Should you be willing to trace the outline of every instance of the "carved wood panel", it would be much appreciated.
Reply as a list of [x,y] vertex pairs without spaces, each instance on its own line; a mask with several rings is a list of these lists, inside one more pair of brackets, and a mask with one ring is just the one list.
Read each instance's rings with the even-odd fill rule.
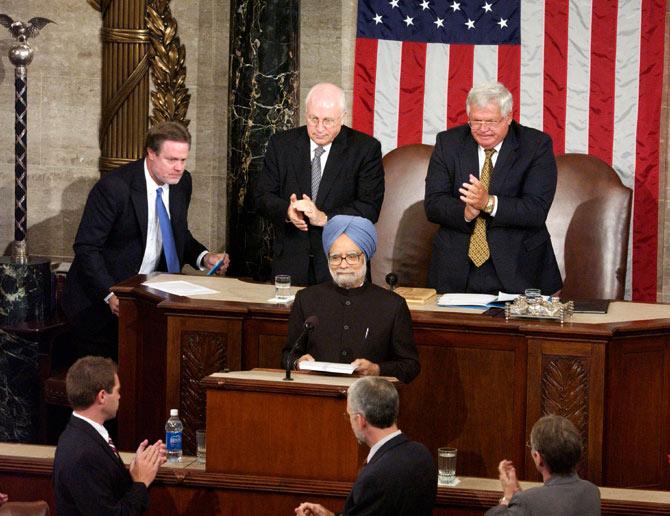
[[195,430],[205,428],[205,415],[206,397],[205,390],[199,385],[202,378],[229,366],[228,355],[228,343],[227,334],[217,332],[197,331],[182,331],[181,336],[181,362],[180,387],[180,417],[184,424],[183,445],[184,453],[194,455],[196,447],[195,440]]
[[542,416],[553,414],[559,415],[567,418],[576,426],[582,437],[583,443],[583,452],[578,469],[581,476],[585,476],[589,442],[589,389],[588,360],[582,357],[565,357],[545,355],[543,359],[541,382],[541,412]]

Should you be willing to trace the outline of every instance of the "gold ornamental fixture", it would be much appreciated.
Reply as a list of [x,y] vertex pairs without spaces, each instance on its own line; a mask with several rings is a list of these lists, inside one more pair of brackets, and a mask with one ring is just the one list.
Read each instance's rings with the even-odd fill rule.
[[149,32],[152,47],[151,66],[151,74],[155,90],[151,92],[151,98],[153,110],[150,119],[151,125],[168,120],[179,121],[188,127],[189,121],[186,117],[191,97],[186,86],[185,46],[181,44],[177,32],[177,22],[172,15],[169,6],[169,0],[148,0],[146,10],[146,25]]

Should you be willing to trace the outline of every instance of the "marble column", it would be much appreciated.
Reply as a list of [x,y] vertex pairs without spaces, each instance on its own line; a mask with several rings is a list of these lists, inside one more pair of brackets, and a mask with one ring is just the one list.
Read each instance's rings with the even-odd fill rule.
[[253,194],[258,176],[262,168],[263,158],[268,139],[274,133],[298,125],[298,98],[299,0],[235,0],[232,4],[230,85],[229,94],[229,150],[228,185],[229,228],[228,249],[231,255],[231,275],[248,276],[258,280],[269,280],[273,238],[271,225],[256,212],[253,202]]
[[0,330],[0,398],[0,442],[34,442],[37,434],[37,422],[40,387],[40,381],[38,373],[38,343],[24,339],[14,334]]

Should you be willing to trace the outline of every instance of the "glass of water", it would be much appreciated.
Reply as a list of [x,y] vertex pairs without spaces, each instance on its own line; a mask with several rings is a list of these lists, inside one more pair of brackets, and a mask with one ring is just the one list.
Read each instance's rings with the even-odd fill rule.
[[275,298],[279,301],[286,301],[290,300],[291,294],[291,279],[290,275],[275,275]]
[[204,429],[196,431],[197,458],[197,462],[202,464],[206,463],[206,433]]
[[457,449],[450,447],[442,447],[438,449],[438,477],[439,483],[447,485],[454,485],[456,480],[455,473],[456,473]]

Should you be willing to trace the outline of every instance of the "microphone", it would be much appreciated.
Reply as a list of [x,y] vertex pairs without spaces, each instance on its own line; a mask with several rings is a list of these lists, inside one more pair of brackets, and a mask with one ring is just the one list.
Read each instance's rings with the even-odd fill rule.
[[390,272],[385,276],[385,280],[388,285],[390,286],[390,290],[393,291],[395,290],[395,287],[398,281],[398,277],[394,272]]
[[291,370],[293,362],[293,357],[295,353],[304,342],[308,335],[314,328],[318,326],[318,318],[315,314],[307,317],[304,323],[302,332],[295,342],[286,359],[285,370],[286,373],[283,381],[292,381],[291,374]]

